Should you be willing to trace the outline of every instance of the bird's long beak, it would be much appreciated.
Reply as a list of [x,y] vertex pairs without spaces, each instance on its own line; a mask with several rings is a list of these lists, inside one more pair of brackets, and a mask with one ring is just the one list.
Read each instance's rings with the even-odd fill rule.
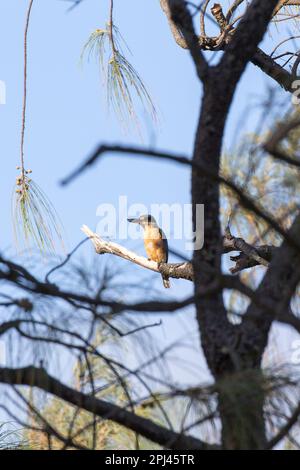
[[129,220],[127,221],[131,223],[135,223],[139,224],[140,220],[139,222],[139,219],[131,218],[126,219]]

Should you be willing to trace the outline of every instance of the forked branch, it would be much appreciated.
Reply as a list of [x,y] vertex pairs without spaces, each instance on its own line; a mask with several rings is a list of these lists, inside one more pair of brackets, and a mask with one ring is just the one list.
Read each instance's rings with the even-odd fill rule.
[[[103,254],[107,253],[112,254],[134,263],[144,268],[158,273],[162,273],[172,278],[181,279],[185,279],[190,281],[194,281],[194,274],[192,262],[174,263],[157,263],[135,253],[116,243],[104,240],[97,234],[92,231],[85,224],[81,229],[86,236],[91,239],[97,254]],[[233,236],[227,227],[224,236],[223,247],[224,253],[228,253],[234,251],[240,252],[240,254],[231,258],[236,264],[230,270],[233,275],[243,270],[259,265],[267,267],[277,247],[265,245],[261,246],[252,246],[242,239]]]

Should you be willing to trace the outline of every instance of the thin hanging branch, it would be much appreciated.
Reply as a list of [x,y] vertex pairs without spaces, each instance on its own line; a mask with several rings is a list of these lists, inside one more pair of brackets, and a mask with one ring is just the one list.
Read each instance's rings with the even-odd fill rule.
[[116,48],[114,40],[113,27],[113,16],[114,0],[111,0],[110,3],[110,8],[109,23],[110,37],[112,48],[113,53],[115,54],[116,52]]
[[22,179],[25,180],[24,152],[24,143],[25,135],[26,117],[27,95],[27,41],[28,33],[30,18],[33,2],[35,0],[30,0],[29,6],[27,12],[25,29],[24,36],[24,74],[23,105],[22,116],[21,139],[21,150],[20,154],[21,160],[21,171]]
[[26,122],[27,100],[27,79],[28,57],[28,33],[33,3],[33,0],[30,0],[27,11],[24,34],[24,60],[23,83],[23,99],[21,129],[20,158],[20,164],[17,168],[20,172],[16,179],[16,183],[15,198],[13,208],[13,215],[14,233],[17,244],[20,238],[24,238],[27,245],[31,239],[42,252],[46,248],[54,251],[54,236],[57,236],[62,243],[60,224],[55,210],[46,196],[36,183],[28,176],[32,171],[25,168],[24,149]]

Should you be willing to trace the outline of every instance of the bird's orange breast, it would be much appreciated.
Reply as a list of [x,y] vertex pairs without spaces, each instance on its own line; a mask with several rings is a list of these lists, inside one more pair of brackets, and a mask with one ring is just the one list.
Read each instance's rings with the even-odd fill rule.
[[149,226],[145,228],[144,235],[144,243],[146,252],[149,259],[156,262],[160,263],[166,261],[166,256],[164,242],[160,231],[158,227],[153,227]]

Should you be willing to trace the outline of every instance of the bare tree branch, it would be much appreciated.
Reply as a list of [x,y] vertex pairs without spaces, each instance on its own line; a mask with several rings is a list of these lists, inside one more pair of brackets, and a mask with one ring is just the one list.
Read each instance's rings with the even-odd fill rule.
[[278,3],[278,4],[274,10],[273,15],[274,16],[283,8],[287,6],[300,6],[300,0],[279,0]]
[[275,436],[268,442],[267,446],[268,450],[273,448],[283,439],[287,436],[289,432],[292,428],[298,422],[300,415],[300,403],[295,409],[287,423],[281,429],[276,436]]
[[[231,40],[234,32],[229,22],[232,15],[235,10],[240,4],[244,3],[244,0],[237,0],[228,11],[226,17],[219,17],[220,5],[218,4],[212,8],[212,12],[221,28],[221,32],[220,36],[212,38],[205,35],[205,29],[203,29],[202,34],[198,39],[198,42],[202,50],[212,50],[210,51],[224,49]],[[295,81],[294,75],[287,70],[286,70],[271,57],[259,48],[256,51],[250,59],[253,64],[257,66],[266,74],[275,81],[286,91],[292,93],[295,91],[293,85]],[[168,0],[160,0],[162,8],[168,19],[171,31],[177,44],[184,49],[190,48],[188,44],[179,28],[172,19],[170,9],[168,5]],[[202,25],[204,21],[204,16],[202,16]],[[224,20],[227,22],[227,29]],[[279,9],[281,9],[283,5],[281,4]]]
[[300,121],[299,116],[295,115],[295,116],[285,122],[281,123],[275,129],[265,143],[264,146],[265,151],[271,154],[275,158],[283,162],[293,166],[300,169],[300,160],[291,157],[284,152],[279,146],[282,141],[287,137],[290,132],[300,127]]
[[208,444],[191,436],[176,433],[163,427],[158,425],[151,421],[126,410],[118,406],[95,397],[78,391],[67,386],[48,374],[45,369],[30,366],[23,368],[16,369],[4,368],[0,368],[0,382],[5,384],[14,385],[22,385],[33,386],[52,394],[73,405],[90,412],[105,419],[109,419],[128,428],[137,433],[167,448],[174,449],[184,449],[215,450],[219,447]]
[[263,266],[268,267],[271,260],[274,254],[277,249],[277,247],[267,245],[259,246],[251,246],[241,238],[235,237],[231,234],[229,227],[227,227],[225,231],[224,240],[224,252],[238,251],[241,253],[237,256],[231,257],[231,260],[236,262],[236,266],[230,269],[231,273],[237,273],[245,269],[259,265]]
[[159,273],[167,274],[170,278],[193,280],[193,271],[192,264],[188,262],[174,264],[168,263],[164,263],[158,264],[158,263],[136,254],[118,244],[104,240],[95,233],[90,230],[86,225],[83,225],[82,230],[86,236],[90,238],[94,246],[96,253],[99,254],[109,253],[130,261],[142,267],[153,271]]
[[[257,291],[257,297],[263,299],[267,299],[275,310],[263,311],[257,304],[252,303],[249,307],[244,317],[242,328],[250,334],[250,330],[253,337],[256,335],[256,344],[255,348],[260,358],[266,346],[268,338],[269,330],[273,321],[276,320],[276,316],[277,312],[284,311],[288,309],[292,297],[300,280],[300,252],[292,247],[284,241],[281,246],[275,253],[271,261],[270,266],[265,275]],[[291,235],[294,236],[299,233],[300,227],[300,216],[298,215],[293,224],[290,230]]]
[[200,47],[198,38],[195,32],[191,15],[187,7],[185,0],[160,0],[161,6],[167,17],[173,35],[177,43],[182,46],[184,45],[183,41],[183,37],[189,50],[192,58],[199,78],[204,79],[207,75],[209,68],[205,58]]

